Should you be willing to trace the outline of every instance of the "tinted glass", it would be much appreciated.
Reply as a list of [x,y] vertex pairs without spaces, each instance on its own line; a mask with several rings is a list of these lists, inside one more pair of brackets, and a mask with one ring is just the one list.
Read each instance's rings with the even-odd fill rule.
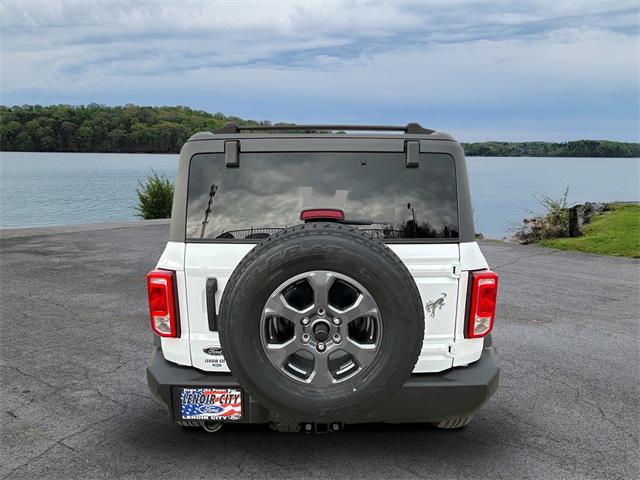
[[385,239],[420,238],[458,238],[458,216],[454,158],[445,154],[421,154],[419,168],[406,168],[405,153],[375,153],[285,152],[281,153],[241,153],[239,168],[226,168],[223,154],[202,154],[194,156],[190,164],[186,234],[188,239],[260,239],[282,229],[302,223],[299,216],[303,210],[318,208],[330,208],[343,210],[346,223],[351,223],[375,237]]

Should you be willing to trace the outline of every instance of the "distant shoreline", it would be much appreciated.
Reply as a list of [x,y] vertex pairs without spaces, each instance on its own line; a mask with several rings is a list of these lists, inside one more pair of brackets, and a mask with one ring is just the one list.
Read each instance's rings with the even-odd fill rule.
[[636,143],[605,140],[578,140],[560,143],[536,141],[528,142],[499,142],[493,141],[470,143],[462,143],[466,156],[470,157],[475,156],[493,157],[497,156],[504,157],[532,157],[585,158],[640,158],[640,144]]
[[[7,153],[31,153],[82,154],[100,154],[123,155],[178,155],[180,151],[174,152],[156,152],[152,151],[144,152],[137,151],[133,152],[94,151],[39,151],[31,150],[27,151],[15,150],[0,150],[0,154]],[[468,158],[482,157],[487,158],[495,157],[496,158],[565,158],[569,159],[574,158],[635,158],[640,159],[640,155],[636,156],[592,156],[583,155],[579,156],[563,155],[544,155],[516,154],[507,155],[497,154],[476,154],[465,152],[465,156]]]
[[[56,105],[26,105],[9,107],[0,105],[0,145],[4,152],[127,153],[177,154],[190,136],[199,131],[213,131],[228,123],[235,123],[239,125],[272,126],[272,122],[247,120],[218,113],[213,114],[185,107],[151,107],[131,105],[112,107],[96,104],[91,104],[84,106]],[[564,142],[546,142],[542,141],[512,142],[491,141],[462,143],[467,156],[505,157],[640,158],[640,143],[605,140],[576,140]]]

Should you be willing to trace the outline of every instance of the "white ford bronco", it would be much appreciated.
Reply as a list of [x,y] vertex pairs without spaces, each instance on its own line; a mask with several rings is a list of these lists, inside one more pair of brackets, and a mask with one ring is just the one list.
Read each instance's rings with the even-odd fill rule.
[[226,126],[214,132],[199,133],[190,138],[181,150],[168,244],[155,269],[147,277],[152,330],[157,334],[156,349],[147,370],[149,390],[177,424],[215,431],[228,422],[269,424],[276,431],[337,431],[345,424],[372,422],[424,422],[443,428],[463,427],[497,389],[499,371],[488,336],[493,327],[498,279],[489,268],[475,240],[465,158],[461,146],[451,136],[412,124],[402,127],[319,125],[312,126],[254,127]]

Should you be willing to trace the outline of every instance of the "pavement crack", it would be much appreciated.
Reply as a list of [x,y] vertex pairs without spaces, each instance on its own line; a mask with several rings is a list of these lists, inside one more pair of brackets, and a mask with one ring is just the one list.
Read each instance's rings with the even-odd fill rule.
[[27,373],[14,366],[5,364],[1,367],[0,368],[5,368],[16,371],[17,372],[22,375],[33,379],[40,383],[41,383],[55,390],[57,387],[55,386],[50,384],[44,380],[35,375]]
[[44,456],[58,445],[62,445],[65,447],[75,451],[76,450],[63,442],[68,439],[85,432],[89,430],[96,425],[109,421],[121,415],[122,414],[115,414],[104,419],[93,422],[86,426],[80,430],[71,433],[56,441],[40,453],[33,457],[29,458],[29,460],[11,469],[6,475],[2,477],[2,480],[9,478],[15,472]]
[[567,381],[562,383],[573,392],[575,396],[573,400],[577,403],[582,403],[588,405],[597,410],[603,420],[612,426],[618,432],[631,438],[636,444],[640,443],[639,439],[632,431],[628,431],[625,429],[625,425],[618,425],[609,417],[601,406],[586,398],[582,394],[579,389],[571,385]]
[[531,258],[543,256],[547,256],[554,255],[560,253],[560,251],[552,250],[542,252],[530,255],[524,255],[516,257],[515,259],[508,262],[501,264],[495,265],[491,268],[497,269],[495,270],[501,269],[506,266],[510,266],[524,260]]
[[54,351],[58,349],[74,347],[78,345],[89,343],[99,340],[104,340],[104,335],[100,335],[86,340],[74,342],[73,345],[65,344],[48,344],[34,350],[26,351],[14,358],[19,358],[36,353],[43,351]]

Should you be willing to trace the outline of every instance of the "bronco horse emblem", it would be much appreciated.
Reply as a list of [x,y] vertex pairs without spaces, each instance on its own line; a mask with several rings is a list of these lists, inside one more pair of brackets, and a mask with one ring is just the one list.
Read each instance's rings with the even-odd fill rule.
[[426,313],[429,313],[432,318],[436,316],[436,311],[441,309],[445,304],[445,299],[448,295],[446,293],[442,292],[440,297],[438,299],[429,301],[425,306]]

